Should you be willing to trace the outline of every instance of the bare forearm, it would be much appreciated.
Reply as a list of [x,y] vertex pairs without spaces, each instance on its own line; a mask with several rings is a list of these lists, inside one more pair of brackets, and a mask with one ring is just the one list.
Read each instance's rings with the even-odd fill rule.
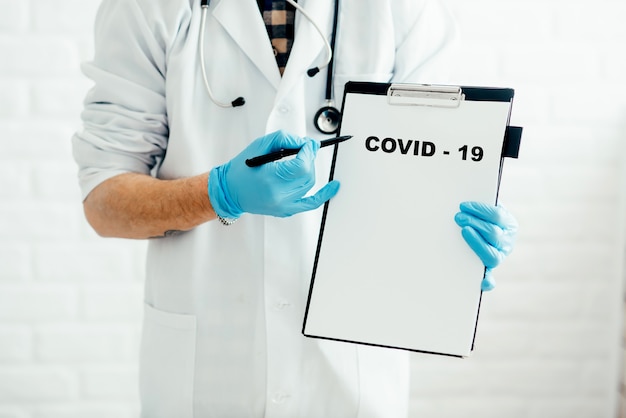
[[185,231],[216,218],[207,194],[207,174],[175,180],[159,180],[146,175],[135,173],[127,173],[109,179],[95,188],[84,201],[85,215],[90,224],[99,235],[108,237],[131,238],[139,239],[164,236],[170,231]]

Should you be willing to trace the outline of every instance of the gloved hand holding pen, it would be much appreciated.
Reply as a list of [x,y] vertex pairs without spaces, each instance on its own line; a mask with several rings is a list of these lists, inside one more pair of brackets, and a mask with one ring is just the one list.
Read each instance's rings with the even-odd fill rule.
[[455,221],[462,229],[462,236],[471,248],[478,256],[486,267],[485,275],[481,286],[483,291],[492,290],[495,286],[495,281],[492,275],[492,270],[500,264],[512,251],[517,234],[518,223],[511,213],[503,207],[477,202],[461,202],[459,211],[455,217]]
[[[310,138],[303,138],[280,131],[259,138],[254,141],[232,160],[211,170],[209,177],[208,191],[209,197],[216,214],[225,219],[238,219],[244,212],[279,217],[287,217],[297,213],[317,208],[336,194],[339,188],[339,182],[333,181],[325,185],[315,195],[304,197],[315,184],[315,159],[320,143]],[[247,159],[283,149],[295,149],[300,149],[294,159],[270,162],[257,167],[249,167],[244,163]]]

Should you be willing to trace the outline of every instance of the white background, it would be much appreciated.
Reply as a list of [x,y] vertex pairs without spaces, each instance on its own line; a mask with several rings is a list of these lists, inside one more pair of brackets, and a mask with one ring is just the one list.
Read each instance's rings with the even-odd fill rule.
[[[525,127],[520,159],[506,162],[501,198],[522,224],[517,247],[505,264],[496,270],[498,288],[484,297],[476,348],[471,358],[463,360],[414,355],[411,417],[603,418],[616,417],[620,360],[623,241],[622,166],[626,133],[626,24],[626,3],[622,0],[447,0],[463,31],[453,82],[516,88],[512,123]],[[99,239],[83,221],[70,144],[88,82],[79,72],[79,63],[91,56],[93,19],[97,0],[0,0],[0,418],[124,418],[138,416],[136,357],[141,303],[144,242]]]

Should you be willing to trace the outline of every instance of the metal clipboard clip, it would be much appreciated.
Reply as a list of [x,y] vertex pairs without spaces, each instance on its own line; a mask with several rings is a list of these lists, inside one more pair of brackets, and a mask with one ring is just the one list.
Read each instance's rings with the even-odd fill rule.
[[461,87],[457,86],[427,85],[405,84],[392,84],[387,91],[387,97],[389,105],[405,105],[455,108],[459,107],[461,102],[464,98]]

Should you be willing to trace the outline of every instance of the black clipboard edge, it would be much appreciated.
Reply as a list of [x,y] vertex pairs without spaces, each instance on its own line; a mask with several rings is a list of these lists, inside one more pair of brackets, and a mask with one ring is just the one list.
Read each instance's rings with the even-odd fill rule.
[[318,336],[311,334],[302,334],[307,337],[331,341],[339,342],[356,344],[364,346],[383,348],[399,350],[408,351],[408,352],[425,354],[438,355],[443,356],[463,359],[468,357],[462,355],[430,351],[412,349],[403,347],[395,346],[382,345],[357,341]]
[[[329,206],[331,202],[330,200],[325,202],[323,209],[322,217],[320,227],[313,266],[309,289],[303,322],[302,329],[302,335],[308,336],[305,331],[310,304],[313,292],[313,288],[316,275],[321,248],[323,240],[323,235]],[[338,150],[340,144],[335,144],[334,146],[329,177],[329,182],[334,179],[334,174],[335,166]],[[341,122],[337,132],[340,132],[341,126]],[[324,337],[315,337],[319,339]]]

